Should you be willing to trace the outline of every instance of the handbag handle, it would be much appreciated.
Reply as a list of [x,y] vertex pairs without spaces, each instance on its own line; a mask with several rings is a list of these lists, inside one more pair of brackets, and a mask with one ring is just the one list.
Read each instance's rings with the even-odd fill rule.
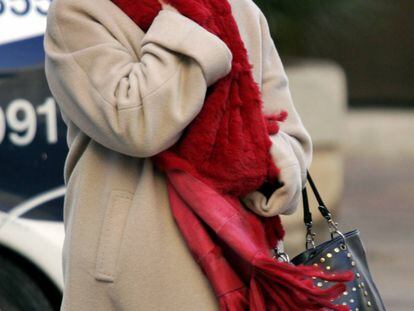
[[[308,170],[307,171],[307,179],[315,197],[318,203],[318,209],[322,216],[324,217],[328,224],[332,240],[335,233],[341,236],[345,239],[344,235],[340,232],[338,228],[338,224],[333,220],[332,215],[326,206]],[[306,249],[309,249],[311,247],[315,248],[315,240],[314,238],[316,234],[312,231],[313,224],[312,219],[312,214],[310,210],[308,197],[306,185],[302,190],[302,195],[304,218],[304,222],[307,231],[306,236]]]

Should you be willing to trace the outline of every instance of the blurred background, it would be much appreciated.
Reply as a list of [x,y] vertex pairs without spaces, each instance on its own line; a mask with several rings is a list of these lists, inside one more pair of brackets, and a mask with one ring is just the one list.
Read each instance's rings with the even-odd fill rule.
[[[388,310],[399,311],[413,310],[414,297],[408,293],[414,289],[414,270],[409,259],[414,253],[413,209],[414,189],[414,28],[414,2],[409,0],[255,0],[267,17],[275,43],[286,68],[295,105],[312,137],[314,145],[314,157],[310,172],[323,197],[343,231],[359,228],[372,273]],[[301,207],[294,215],[284,217],[287,239],[285,245],[291,257],[304,250],[304,232]],[[317,241],[321,242],[329,238],[324,221],[319,217],[317,223]],[[313,200],[314,216],[317,212],[317,204]]]
[[[310,173],[343,232],[359,228],[373,277],[383,297],[388,310],[408,311],[413,309],[414,270],[408,260],[414,253],[413,214],[411,204],[414,194],[414,39],[413,0],[254,0],[266,16],[276,45],[286,69],[295,105],[313,139],[314,155]],[[43,37],[50,0],[0,0],[0,311],[39,310],[59,310],[62,289],[61,250],[64,235],[62,209],[64,192],[62,170],[67,149],[65,139],[66,131],[56,104],[49,91],[44,75]],[[296,214],[282,217],[287,232],[285,246],[291,258],[304,250],[304,228],[300,206]],[[327,227],[321,217],[316,217],[317,243],[329,238]],[[312,199],[313,215],[317,216],[316,202]]]

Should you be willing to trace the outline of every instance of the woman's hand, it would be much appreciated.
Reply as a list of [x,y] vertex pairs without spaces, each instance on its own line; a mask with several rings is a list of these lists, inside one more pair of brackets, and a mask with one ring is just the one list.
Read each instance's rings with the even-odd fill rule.
[[164,9],[172,11],[179,12],[174,8],[176,7],[171,6],[171,5],[164,2],[164,0],[158,0],[162,7],[162,9]]
[[272,157],[276,164],[281,169],[279,180],[281,187],[275,187],[268,200],[262,192],[258,191],[251,192],[241,200],[246,204],[245,205],[256,213],[262,216],[269,217],[275,216],[279,214],[286,215],[292,214],[296,211],[300,201],[301,194],[304,184],[304,177],[306,173],[305,161],[303,153],[300,149],[299,143],[295,143],[293,138],[290,137],[285,133],[281,131],[278,134],[270,136],[272,142],[272,146],[270,150]]

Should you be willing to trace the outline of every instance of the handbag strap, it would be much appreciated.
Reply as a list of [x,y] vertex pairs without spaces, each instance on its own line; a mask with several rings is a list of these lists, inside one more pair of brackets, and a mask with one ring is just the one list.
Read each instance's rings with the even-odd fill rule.
[[[329,211],[324,202],[311,176],[308,170],[307,171],[307,179],[318,203],[318,209],[324,218],[328,221],[332,219],[330,211]],[[312,225],[312,215],[310,211],[309,203],[306,186],[305,186],[302,191],[303,204],[304,216],[304,222],[307,227]]]
[[[321,214],[327,221],[329,228],[330,234],[333,239],[335,233],[343,237],[344,239],[344,235],[339,231],[338,227],[338,223],[334,222],[331,214],[324,202],[308,170],[307,171],[307,179],[312,190],[318,203],[318,209]],[[302,190],[302,196],[304,216],[304,221],[306,228],[306,249],[309,249],[310,246],[315,248],[315,234],[312,230],[313,223],[312,220],[312,214],[310,210],[308,197],[306,185]]]
[[[345,237],[342,232],[338,228],[338,223],[334,222],[331,214],[324,202],[308,170],[307,171],[307,180],[313,192],[318,203],[318,209],[321,214],[327,221],[332,240],[334,238],[334,234],[337,234],[342,237],[345,242]],[[304,221],[306,228],[306,241],[305,245],[307,250],[311,247],[315,249],[316,248],[315,239],[315,234],[312,230],[313,225],[312,220],[312,214],[310,210],[306,184],[305,185],[302,190],[302,196],[304,217]],[[277,243],[274,247],[275,253],[277,258],[282,261],[289,261],[289,256],[283,251],[279,251],[279,246]]]

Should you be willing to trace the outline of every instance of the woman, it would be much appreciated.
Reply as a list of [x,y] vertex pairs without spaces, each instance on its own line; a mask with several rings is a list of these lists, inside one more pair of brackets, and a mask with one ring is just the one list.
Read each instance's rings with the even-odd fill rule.
[[[171,6],[162,3],[162,9],[146,32],[139,28],[122,10],[109,0],[54,0],[49,9],[44,45],[46,53],[45,72],[50,89],[61,110],[62,116],[68,128],[67,141],[69,148],[64,170],[64,179],[67,189],[64,205],[64,222],[66,233],[63,252],[64,292],[61,310],[204,310],[218,310],[217,300],[207,279],[191,255],[171,214],[164,174],[157,170],[149,158],[174,144],[202,108],[207,88],[226,75],[231,69],[232,53],[220,38],[183,15]],[[251,0],[230,0],[231,8],[249,56],[254,78],[262,93],[264,114],[286,109],[288,117],[280,126],[279,133],[270,136],[273,144],[271,152],[281,171],[280,179],[282,187],[272,192],[269,201],[258,189],[242,198],[247,208],[262,216],[287,215],[295,212],[312,158],[311,139],[294,107],[289,91],[286,75],[274,44],[264,15]]]

